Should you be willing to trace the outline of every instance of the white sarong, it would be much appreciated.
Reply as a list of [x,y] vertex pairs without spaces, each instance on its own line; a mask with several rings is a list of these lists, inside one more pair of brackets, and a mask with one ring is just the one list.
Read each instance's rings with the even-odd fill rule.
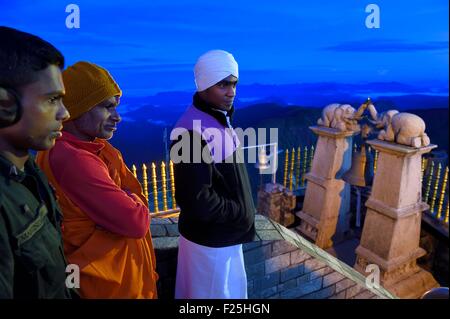
[[188,240],[180,235],[179,240],[178,262],[177,267],[175,295],[175,299],[247,299],[247,278],[244,263],[242,244],[227,247],[215,248],[199,245]]

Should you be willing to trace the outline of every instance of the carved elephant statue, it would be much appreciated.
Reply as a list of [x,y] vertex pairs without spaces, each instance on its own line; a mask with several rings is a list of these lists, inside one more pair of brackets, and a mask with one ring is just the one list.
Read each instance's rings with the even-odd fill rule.
[[354,131],[360,129],[355,118],[354,118],[356,110],[352,106],[348,104],[342,104],[334,103],[326,106],[322,111],[322,117],[317,121],[317,125],[335,128],[341,131]]
[[383,128],[378,135],[378,139],[389,141],[418,148],[429,145],[430,144],[430,140],[428,136],[425,132],[425,123],[422,118],[414,114],[404,112],[400,113],[396,110],[390,110],[381,114],[378,121],[375,122],[377,128]]

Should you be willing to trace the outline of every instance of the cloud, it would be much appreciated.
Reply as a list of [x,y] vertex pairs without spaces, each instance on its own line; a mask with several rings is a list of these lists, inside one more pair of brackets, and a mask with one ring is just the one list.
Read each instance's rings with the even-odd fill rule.
[[193,68],[193,64],[176,63],[162,64],[150,64],[152,65],[145,64],[141,64],[138,63],[134,64],[115,65],[110,67],[110,69],[119,70],[125,71],[136,70],[143,72],[147,72],[168,71],[180,71],[189,70]]
[[[147,47],[143,44],[137,41],[133,42],[129,41],[122,41],[118,39],[111,36],[103,36],[85,32],[80,32],[73,34],[71,34],[67,31],[54,36],[54,41],[61,45],[69,47],[79,47],[81,46],[87,48],[101,48],[99,47],[108,48],[125,48],[142,49]],[[57,35],[60,38],[56,38]]]
[[433,51],[448,50],[449,46],[448,41],[438,41],[416,42],[416,43],[399,40],[390,40],[366,40],[345,42],[332,46],[323,48],[323,50],[341,52],[402,52]]
[[166,126],[168,125],[167,122],[166,122],[162,120],[158,120],[148,119],[147,122],[151,124],[153,124],[159,126]]

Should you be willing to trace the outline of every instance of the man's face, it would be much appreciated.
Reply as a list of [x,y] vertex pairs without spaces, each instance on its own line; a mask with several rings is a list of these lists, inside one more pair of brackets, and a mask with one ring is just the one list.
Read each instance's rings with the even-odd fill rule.
[[230,110],[233,104],[236,93],[236,87],[238,80],[235,76],[231,75],[206,90],[199,93],[202,98],[207,102],[213,105],[218,109],[226,111]]
[[0,131],[7,141],[11,145],[18,150],[27,151],[30,149],[38,150],[47,150],[54,146],[56,138],[61,137],[62,122],[69,118],[69,114],[62,102],[62,98],[65,92],[60,69],[54,65],[50,65],[45,69],[37,72],[37,81],[15,89],[19,92],[22,109],[22,115],[19,121],[15,124]]
[[121,118],[117,111],[117,106],[119,105],[120,101],[119,97],[114,96],[105,100],[80,117],[73,121],[78,131],[81,134],[83,139],[87,140],[91,140],[98,138],[107,140],[113,137],[113,135],[117,128],[117,124],[121,121]]

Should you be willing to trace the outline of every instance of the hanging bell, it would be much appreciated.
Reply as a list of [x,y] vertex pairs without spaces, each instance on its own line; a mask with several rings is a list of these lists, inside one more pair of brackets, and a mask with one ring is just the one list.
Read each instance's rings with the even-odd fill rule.
[[352,152],[352,161],[351,168],[343,175],[342,179],[346,182],[352,185],[356,186],[365,187],[366,185],[365,173],[366,163],[367,159],[366,158],[365,146],[363,144],[360,151]]

